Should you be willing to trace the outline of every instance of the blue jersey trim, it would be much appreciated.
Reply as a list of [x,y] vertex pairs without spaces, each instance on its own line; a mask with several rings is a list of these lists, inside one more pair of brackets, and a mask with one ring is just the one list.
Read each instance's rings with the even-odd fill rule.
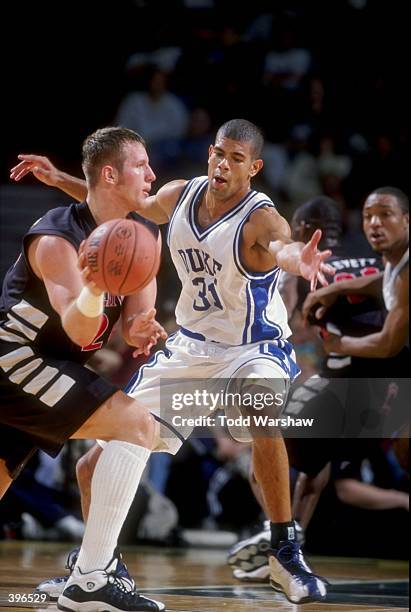
[[[259,360],[270,361],[279,366],[289,378],[291,382],[302,372],[296,363],[291,357],[291,355],[293,348],[292,344],[286,341],[282,349],[275,340],[274,342],[268,342],[260,344],[260,349],[261,357],[253,357],[240,365],[231,375],[230,379],[232,379],[234,374],[243,368],[245,365]],[[270,349],[266,349],[267,345]]]
[[264,279],[274,274],[277,269],[279,269],[278,266],[273,267],[272,269],[266,272],[250,272],[245,269],[241,262],[240,251],[240,238],[243,227],[248,220],[251,214],[260,208],[267,206],[274,208],[276,208],[272,201],[267,199],[268,200],[262,200],[256,203],[249,212],[246,218],[242,220],[237,229],[233,243],[233,253],[235,265],[241,274],[249,280],[258,279]]
[[164,355],[167,357],[171,356],[169,351],[159,350],[144,364],[140,368],[129,381],[126,385],[124,391],[128,394],[135,391],[141,381],[141,379],[145,369],[153,367],[157,364],[158,359],[160,355]]
[[180,327],[180,329],[181,333],[190,338],[202,341],[206,341],[207,340],[205,336],[199,333],[195,332],[193,332],[183,327]]
[[170,240],[170,235],[173,223],[177,212],[187,193],[191,187],[195,179],[191,179],[191,180],[187,182],[182,191],[177,201],[167,227],[166,241],[169,246]]
[[196,206],[197,206],[200,194],[198,194],[192,199],[189,214],[189,221],[192,231],[199,242],[201,242],[217,227],[234,216],[238,211],[242,209],[247,202],[258,193],[254,190],[250,190],[240,201],[236,206],[228,211],[221,217],[213,223],[205,228],[200,228],[196,222]]
[[266,313],[266,309],[276,287],[280,272],[278,267],[271,278],[249,280],[245,288],[246,292],[247,306],[246,317],[242,340],[243,344],[255,343],[264,340],[278,340],[283,337],[284,333],[282,327],[273,321],[269,320]]

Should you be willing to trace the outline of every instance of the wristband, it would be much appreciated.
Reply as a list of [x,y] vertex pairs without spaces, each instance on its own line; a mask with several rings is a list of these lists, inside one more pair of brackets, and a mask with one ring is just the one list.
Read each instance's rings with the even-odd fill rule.
[[95,318],[99,316],[103,313],[104,309],[104,293],[99,296],[94,295],[89,289],[88,287],[83,287],[82,291],[77,298],[75,302],[78,310],[85,316],[91,318]]

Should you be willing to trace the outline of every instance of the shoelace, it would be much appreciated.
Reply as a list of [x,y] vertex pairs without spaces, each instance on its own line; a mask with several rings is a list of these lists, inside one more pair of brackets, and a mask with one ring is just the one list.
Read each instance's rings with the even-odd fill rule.
[[117,567],[114,571],[107,574],[108,580],[111,584],[118,586],[123,593],[132,593],[136,591],[136,586],[134,580],[130,577],[128,577],[121,575],[121,571],[128,572],[126,565],[120,560],[118,561],[122,563],[122,568]]
[[[120,587],[123,592],[133,592],[136,588],[135,581],[131,577],[127,575],[128,571],[126,564],[122,560],[121,555],[116,548],[115,554],[117,552],[117,557],[122,566],[121,569],[116,569],[115,573],[117,582],[121,581],[121,587]],[[70,552],[67,558],[66,565],[66,569],[72,572],[74,568],[79,554],[80,548],[76,548]],[[120,572],[125,572],[126,576],[120,575]]]
[[114,573],[106,574],[109,583],[117,587],[122,593],[129,594],[135,594],[135,588],[130,588],[130,582]]

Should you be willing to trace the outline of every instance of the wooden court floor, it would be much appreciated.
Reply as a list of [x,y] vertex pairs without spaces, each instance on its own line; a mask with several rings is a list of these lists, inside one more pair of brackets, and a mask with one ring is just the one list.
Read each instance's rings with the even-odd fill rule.
[[[271,610],[313,612],[344,612],[351,611],[366,612],[405,611],[409,609],[407,592],[408,564],[404,562],[316,557],[309,559],[315,572],[326,576],[331,582],[326,603],[299,606],[291,604],[267,585],[238,583],[232,579],[230,570],[225,563],[225,552],[221,550],[195,549],[175,549],[128,547],[123,550],[125,560],[141,591],[163,601],[170,612],[255,612]],[[67,553],[71,545],[56,543],[1,541],[0,546],[0,609],[17,612],[33,608],[50,612],[58,609],[54,603],[33,603],[15,604],[9,602],[18,595],[33,593],[33,587],[43,579],[56,575],[62,575]]]

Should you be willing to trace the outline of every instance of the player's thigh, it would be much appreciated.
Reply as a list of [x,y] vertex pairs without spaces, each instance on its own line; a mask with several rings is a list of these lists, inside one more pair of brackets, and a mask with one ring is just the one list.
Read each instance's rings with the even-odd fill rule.
[[[225,409],[230,432],[238,441],[249,442],[253,439],[276,437],[280,435],[279,424],[279,417],[285,406],[290,385],[290,381],[283,369],[277,364],[271,360],[263,357],[255,357],[251,358],[244,358],[240,359],[227,385],[227,401]],[[230,398],[234,399],[230,402]]]
[[116,386],[82,365],[72,361],[55,359],[36,351],[35,347],[28,347],[17,345],[6,347],[0,344],[0,423],[23,433],[30,442],[31,446],[40,448],[54,457],[63,445],[89,418],[102,404],[118,390]]

